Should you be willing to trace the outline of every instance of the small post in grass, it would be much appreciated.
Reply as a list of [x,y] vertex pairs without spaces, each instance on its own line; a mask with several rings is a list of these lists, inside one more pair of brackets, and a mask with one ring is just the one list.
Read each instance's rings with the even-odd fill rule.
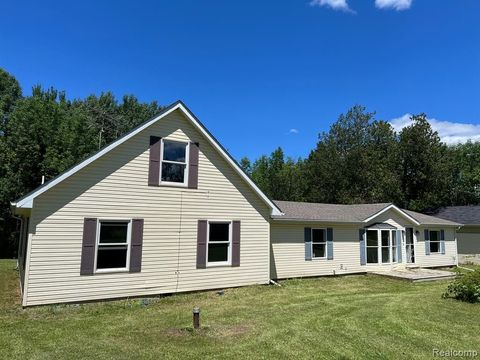
[[193,310],[193,325],[194,329],[196,329],[200,328],[200,308],[197,306],[195,306]]

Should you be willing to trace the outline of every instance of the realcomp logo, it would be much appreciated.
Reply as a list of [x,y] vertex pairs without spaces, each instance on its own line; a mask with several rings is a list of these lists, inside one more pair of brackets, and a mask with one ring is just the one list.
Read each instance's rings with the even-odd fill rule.
[[442,350],[433,348],[432,351],[433,357],[459,357],[470,358],[474,358],[478,356],[478,351],[476,350],[453,350],[455,349]]

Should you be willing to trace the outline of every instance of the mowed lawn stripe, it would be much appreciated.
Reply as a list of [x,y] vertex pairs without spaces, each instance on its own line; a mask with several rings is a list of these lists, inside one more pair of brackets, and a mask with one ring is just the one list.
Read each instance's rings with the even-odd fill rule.
[[[0,314],[0,348],[5,359],[54,359],[58,358],[99,359],[152,359],[205,358],[262,359],[290,358],[301,359],[430,359],[434,349],[480,350],[480,304],[470,304],[440,298],[449,282],[413,283],[371,275],[283,280],[280,286],[256,286],[228,289],[222,297],[215,291],[182,294],[146,299],[132,299],[76,305],[55,305],[21,309],[18,291],[18,277],[13,260],[0,260],[1,295]],[[192,309],[196,304],[201,308],[202,328],[198,332],[192,329]]]

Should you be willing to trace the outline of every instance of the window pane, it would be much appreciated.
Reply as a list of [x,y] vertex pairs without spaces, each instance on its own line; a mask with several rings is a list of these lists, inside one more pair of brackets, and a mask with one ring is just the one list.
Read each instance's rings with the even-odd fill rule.
[[396,236],[396,232],[394,231],[391,232],[392,246],[396,246],[397,241]]
[[392,262],[396,262],[397,260],[397,247],[393,247],[392,250]]
[[227,223],[210,223],[209,234],[209,240],[210,242],[221,241],[229,241],[229,224]]
[[108,247],[101,247],[98,249],[97,262],[97,269],[122,268],[126,268],[127,252],[127,247],[114,247],[113,249]]
[[413,244],[413,230],[406,229],[408,230],[405,232],[406,240],[406,244]]
[[164,144],[163,155],[163,159],[166,160],[181,162],[185,162],[186,154],[186,148],[187,144],[185,143],[171,141],[167,141],[165,140],[163,144]]
[[224,262],[228,261],[228,252],[229,244],[221,243],[220,244],[210,243],[208,246],[208,262]]
[[183,183],[184,181],[185,169],[185,165],[169,163],[162,162],[162,181],[174,182]]
[[312,229],[312,241],[315,242],[324,242],[325,240],[325,230],[323,229]]
[[368,231],[367,232],[367,246],[377,246],[378,244],[378,234],[376,230],[370,230]]
[[439,242],[430,242],[430,252],[433,253],[439,252]]
[[318,258],[322,258],[326,256],[325,250],[326,245],[324,244],[312,244],[313,253],[313,257]]
[[388,247],[382,247],[382,263],[388,263],[389,261],[389,254],[390,248]]
[[100,243],[127,243],[127,238],[128,222],[106,222],[102,221],[100,224],[100,235],[99,239]]
[[376,248],[367,248],[367,263],[378,263],[378,248],[374,247]]
[[387,231],[381,231],[382,242],[382,246],[389,246],[389,233],[391,232]]
[[437,231],[430,231],[430,241],[438,241],[439,239],[438,233],[440,232]]

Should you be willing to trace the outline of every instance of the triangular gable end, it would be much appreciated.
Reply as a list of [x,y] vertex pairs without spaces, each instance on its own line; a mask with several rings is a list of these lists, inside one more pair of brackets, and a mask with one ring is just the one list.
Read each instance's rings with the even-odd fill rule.
[[153,118],[143,123],[115,141],[73,167],[16,201],[11,203],[12,206],[18,208],[32,208],[34,198],[38,196],[56,185],[77,172],[97,159],[106,154],[116,147],[176,110],[180,110],[220,154],[247,183],[271,209],[271,215],[283,215],[280,210],[258,187],[248,175],[242,170],[238,164],[222,145],[216,139],[186,106],[183,102],[179,100],[167,107],[161,112]]
[[393,204],[390,204],[381,210],[367,218],[362,221],[365,223],[367,223],[371,221],[380,215],[392,209],[393,210],[395,211],[400,215],[413,223],[417,226],[421,224],[414,218],[408,214],[404,211]]

